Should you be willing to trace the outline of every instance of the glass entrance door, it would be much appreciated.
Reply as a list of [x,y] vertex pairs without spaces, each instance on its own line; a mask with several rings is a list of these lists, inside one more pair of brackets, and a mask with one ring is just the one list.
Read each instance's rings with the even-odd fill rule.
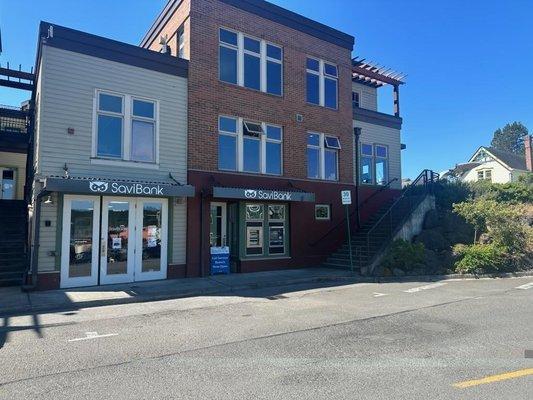
[[15,170],[10,168],[0,168],[0,189],[1,187],[0,195],[0,199],[7,200],[11,200],[15,199],[16,192],[15,175]]
[[220,203],[212,202],[210,208],[210,247],[222,247],[227,246],[227,216],[226,203]]
[[[61,287],[65,288],[161,279],[165,279],[167,275],[168,204],[166,199],[141,199],[116,197],[76,196],[65,195],[64,199],[61,268]],[[100,211],[100,201],[102,201],[102,207]]]
[[62,248],[61,259],[61,288],[96,285],[98,281],[98,269],[100,202],[100,198],[92,196],[70,196],[66,195],[64,199]]
[[163,279],[167,277],[167,245],[168,229],[167,225],[168,215],[168,204],[166,199],[143,199],[137,201],[136,232],[135,276],[136,281]]
[[122,198],[104,197],[102,207],[102,224],[100,246],[100,259],[101,283],[106,284],[130,282],[134,280],[135,222],[136,201],[126,198]]

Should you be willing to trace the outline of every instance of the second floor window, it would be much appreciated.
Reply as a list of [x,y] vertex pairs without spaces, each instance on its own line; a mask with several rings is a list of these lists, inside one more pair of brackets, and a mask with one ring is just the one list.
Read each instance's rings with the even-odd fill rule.
[[388,147],[383,145],[376,144],[374,145],[362,142],[360,152],[361,155],[360,160],[360,175],[361,183],[366,184],[386,185],[388,182],[389,169],[388,154]]
[[360,106],[360,92],[356,91],[352,91],[352,108],[359,108]]
[[283,55],[282,48],[264,40],[247,36],[242,33],[220,28],[219,33],[219,80],[256,90],[272,94],[281,96],[283,84],[282,77],[283,69],[282,65]]
[[319,133],[308,133],[307,150],[307,160],[308,178],[330,180],[338,181],[338,152],[341,148],[339,139],[337,137],[329,136]]
[[156,163],[157,118],[156,102],[127,95],[122,95],[98,91],[97,97],[95,137],[96,147],[94,157],[149,163]]
[[222,170],[278,175],[282,175],[282,127],[264,123],[255,122],[233,117],[219,116],[219,144],[218,149],[219,169]]
[[332,109],[338,109],[338,69],[336,65],[317,59],[308,57],[306,63],[307,103],[323,106]]
[[178,30],[177,37],[177,56],[180,58],[185,58],[185,40],[184,29],[182,28]]

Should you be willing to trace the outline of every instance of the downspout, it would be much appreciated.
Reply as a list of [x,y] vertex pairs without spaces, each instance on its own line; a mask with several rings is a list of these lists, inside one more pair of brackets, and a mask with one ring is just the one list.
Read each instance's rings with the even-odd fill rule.
[[41,190],[38,194],[35,199],[35,208],[33,216],[34,221],[33,226],[34,233],[33,236],[33,244],[31,258],[30,263],[31,282],[22,286],[22,291],[30,291],[35,289],[37,283],[36,279],[37,275],[38,259],[38,252],[40,244],[40,226],[42,198],[49,193],[47,190]]
[[203,264],[203,256],[204,234],[203,217],[204,199],[204,191],[203,188],[200,192],[200,214],[199,218],[200,224],[200,244],[199,249],[200,271],[200,276],[203,277],[205,276]]
[[355,139],[355,181],[356,185],[355,190],[355,196],[356,216],[357,228],[360,229],[360,218],[359,197],[359,188],[360,184],[359,177],[360,172],[359,171],[359,143],[361,132],[361,128],[353,128]]

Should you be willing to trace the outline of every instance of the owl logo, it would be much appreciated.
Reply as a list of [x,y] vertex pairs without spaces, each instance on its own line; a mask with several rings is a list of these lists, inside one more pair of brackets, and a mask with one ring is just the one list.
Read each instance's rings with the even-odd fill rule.
[[94,181],[89,183],[89,187],[91,191],[96,192],[103,192],[107,191],[109,183],[105,182],[98,181]]
[[255,190],[245,190],[245,197],[249,199],[253,199],[257,197],[257,191]]

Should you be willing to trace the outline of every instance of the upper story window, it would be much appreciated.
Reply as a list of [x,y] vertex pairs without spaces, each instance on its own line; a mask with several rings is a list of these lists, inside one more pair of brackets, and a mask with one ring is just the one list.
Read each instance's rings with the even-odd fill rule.
[[143,99],[128,95],[97,91],[95,115],[95,144],[93,153],[94,157],[149,163],[155,163],[157,159],[157,101]]
[[492,181],[492,170],[488,169],[484,170],[481,170],[477,171],[478,180],[483,180]]
[[223,81],[256,90],[272,94],[282,96],[282,91],[283,53],[282,48],[278,46],[261,39],[251,37],[239,32],[235,32],[224,28],[219,28],[219,79]]
[[360,158],[360,175],[361,183],[366,184],[386,185],[388,182],[388,177],[389,173],[388,168],[388,147],[383,145],[376,144],[374,145],[362,142],[360,150],[361,157]]
[[338,69],[336,65],[317,59],[308,57],[306,63],[307,97],[307,101],[308,103],[322,106],[333,109],[338,109]]
[[352,91],[352,108],[358,108],[360,107],[360,103],[361,95],[359,91]]
[[255,122],[233,117],[219,116],[219,145],[218,149],[219,169],[243,172],[278,175],[282,175],[282,127],[264,123]]
[[185,38],[184,31],[183,27],[178,30],[177,35],[177,54],[179,58],[185,58]]
[[341,148],[340,142],[337,137],[329,136],[319,133],[308,133],[307,150],[307,161],[308,177],[313,179],[338,180],[338,152]]

